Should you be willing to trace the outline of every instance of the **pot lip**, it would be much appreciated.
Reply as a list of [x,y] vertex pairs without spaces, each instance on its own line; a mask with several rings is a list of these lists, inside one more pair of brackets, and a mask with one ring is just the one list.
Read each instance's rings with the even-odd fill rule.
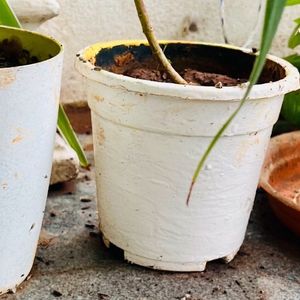
[[58,41],[54,38],[50,36],[37,32],[21,28],[16,28],[8,26],[2,25],[0,25],[0,29],[6,29],[12,31],[24,32],[24,33],[32,35],[41,37],[46,40],[53,43],[57,46],[59,50],[56,55],[53,56],[47,59],[43,60],[42,61],[30,64],[17,66],[11,67],[0,68],[0,73],[3,69],[3,71],[28,68],[39,65],[44,64],[56,59],[64,54],[64,46]]
[[[91,45],[83,49],[76,54],[75,66],[78,71],[87,78],[107,86],[123,88],[131,92],[142,93],[160,96],[168,96],[186,99],[187,100],[197,100],[201,99],[212,100],[225,100],[240,101],[244,94],[248,83],[239,86],[218,88],[204,86],[182,85],[171,83],[164,83],[139,79],[133,78],[103,70],[99,70],[90,62],[101,49],[108,48],[119,45],[132,45],[149,44],[144,40],[117,40],[109,42],[102,42]],[[287,61],[278,57],[271,55],[266,56],[286,70],[286,75],[283,79],[273,82],[254,85],[248,99],[269,98],[285,94],[292,91],[299,89],[299,74],[297,69]],[[235,46],[219,44],[198,42],[174,40],[160,40],[159,42],[163,44],[172,43],[205,45],[218,47],[222,47],[241,51],[248,54],[253,53],[251,49],[240,48]]]
[[266,159],[263,166],[260,178],[259,186],[263,189],[272,197],[272,201],[276,201],[281,203],[287,207],[288,207],[300,213],[300,205],[298,205],[294,203],[277,191],[269,182],[269,178],[272,172],[272,168],[267,166],[269,166],[273,163],[268,163],[268,158],[273,148],[275,148],[276,144],[281,143],[281,142],[286,140],[287,136],[290,139],[294,138],[299,139],[300,139],[300,131],[295,131],[293,132],[285,133],[272,138],[270,142],[268,152],[266,156]]

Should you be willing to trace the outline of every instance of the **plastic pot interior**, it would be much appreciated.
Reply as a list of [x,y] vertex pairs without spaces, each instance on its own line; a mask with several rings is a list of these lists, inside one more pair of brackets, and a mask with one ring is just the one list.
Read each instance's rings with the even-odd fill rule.
[[[234,78],[239,78],[248,79],[254,63],[255,57],[255,53],[233,47],[227,47],[223,45],[175,42],[162,41],[161,45],[166,55],[171,61],[175,69],[179,72],[189,68],[210,73],[225,74]],[[129,52],[133,57],[135,61],[145,64],[145,61],[149,61],[145,65],[156,68],[157,64],[155,60],[151,59],[152,55],[150,48],[146,43],[140,42],[125,43],[113,43],[110,45],[103,44],[99,48],[100,44],[93,45],[84,51],[82,57],[96,66],[104,70],[119,74],[123,74],[126,69],[126,62],[124,68],[120,66],[120,59],[118,62],[117,58],[126,60]],[[274,82],[283,79],[286,75],[284,68],[272,60],[268,59],[258,83],[263,83]]]
[[13,38],[18,39],[21,43],[24,49],[25,49],[29,52],[31,56],[36,56],[39,62],[47,60],[59,54],[63,49],[62,45],[55,40],[50,37],[37,33],[21,29],[13,28],[4,26],[0,26],[0,41],[7,39],[11,39]]

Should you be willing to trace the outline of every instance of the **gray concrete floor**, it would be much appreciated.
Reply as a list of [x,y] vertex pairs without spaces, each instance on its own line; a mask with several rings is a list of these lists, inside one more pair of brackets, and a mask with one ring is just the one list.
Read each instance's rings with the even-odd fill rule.
[[43,299],[192,299],[268,299],[277,300],[288,299],[295,300],[300,299],[300,239],[288,231],[279,223],[270,210],[264,193],[258,191],[254,208],[248,228],[245,241],[239,253],[233,261],[228,265],[218,261],[208,263],[206,271],[201,273],[175,273],[151,270],[124,262],[122,258],[122,253],[116,249],[109,250],[105,248],[97,229],[97,217],[95,199],[95,183],[92,171],[82,171],[79,177],[75,182],[55,187],[50,190],[41,238],[33,268],[30,277],[18,290],[16,294],[3,295],[0,299],[36,300]]

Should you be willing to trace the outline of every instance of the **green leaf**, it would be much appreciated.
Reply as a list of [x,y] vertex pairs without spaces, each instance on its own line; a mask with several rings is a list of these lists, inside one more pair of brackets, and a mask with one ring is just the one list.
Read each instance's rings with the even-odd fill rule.
[[[83,150],[71,125],[65,112],[61,104],[59,107],[58,120],[58,128],[61,134],[72,148],[76,151],[81,164],[83,167],[87,167],[89,164]],[[11,8],[6,0],[0,0],[0,25],[4,25],[19,28],[21,28],[21,25],[19,21]]]
[[248,97],[253,86],[257,82],[262,71],[266,60],[266,56],[270,48],[281,18],[285,4],[286,4],[286,0],[267,0],[266,5],[264,23],[261,39],[260,50],[259,54],[256,58],[249,80],[249,84],[241,101],[237,108],[219,130],[214,137],[210,143],[208,147],[201,158],[197,166],[193,176],[189,191],[187,198],[187,205],[188,205],[194,185],[209,155],[220,138],[224,132],[238,113],[245,103]]
[[296,23],[296,26],[291,35],[289,39],[288,44],[289,48],[293,49],[300,44],[300,31],[299,33],[300,25],[300,18],[297,19],[293,21]]
[[62,105],[59,106],[58,121],[58,128],[61,134],[68,143],[76,152],[80,161],[81,165],[84,167],[88,167],[89,164],[87,160],[83,150],[77,137],[73,130],[69,120],[64,110]]
[[286,5],[287,6],[297,5],[300,4],[300,0],[287,0]]
[[19,28],[21,28],[21,25],[14,13],[13,11],[6,0],[0,0],[0,25],[4,25]]
[[294,131],[298,129],[297,126],[293,125],[292,123],[288,121],[283,118],[281,118],[275,123],[272,132],[272,136],[274,136],[289,132]]
[[282,116],[289,122],[297,126],[300,126],[300,90],[297,91],[293,92],[292,92],[286,95],[285,96],[283,104],[281,111]]
[[293,54],[284,58],[286,60],[292,64],[299,70],[300,70],[300,56],[297,54]]

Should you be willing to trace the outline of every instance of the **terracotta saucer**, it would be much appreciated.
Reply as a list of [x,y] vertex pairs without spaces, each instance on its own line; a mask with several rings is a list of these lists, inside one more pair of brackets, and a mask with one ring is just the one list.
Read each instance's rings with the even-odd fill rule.
[[300,236],[300,130],[277,136],[271,139],[264,164],[260,180],[260,185],[269,195],[269,201],[272,208],[279,219],[290,229]]

